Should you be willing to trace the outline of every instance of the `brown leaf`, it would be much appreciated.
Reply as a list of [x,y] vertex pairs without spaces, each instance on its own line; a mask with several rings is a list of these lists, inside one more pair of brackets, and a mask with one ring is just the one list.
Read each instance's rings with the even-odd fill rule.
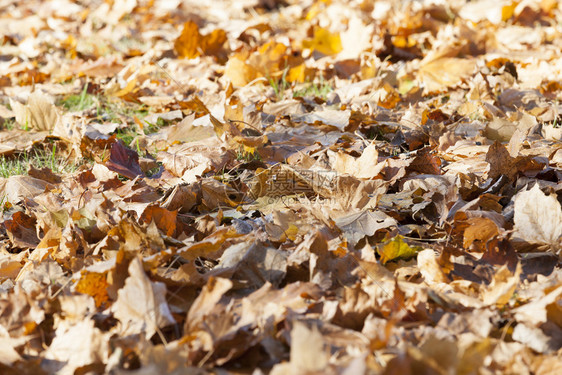
[[36,223],[36,219],[27,215],[20,211],[18,211],[13,214],[11,219],[4,221],[4,227],[5,227],[11,242],[14,247],[25,248],[34,248],[38,245],[40,241],[37,236],[35,225]]
[[490,146],[488,151],[486,155],[486,160],[490,165],[490,169],[488,173],[489,178],[494,179],[502,175],[506,175],[510,179],[514,178],[518,171],[516,165],[516,159],[510,155],[507,149],[499,142],[495,141],[493,145]]
[[59,183],[62,181],[61,177],[54,173],[53,172],[50,168],[46,167],[39,169],[35,168],[34,166],[30,164],[28,171],[28,175],[35,178],[46,181],[47,182],[53,184]]
[[139,157],[136,152],[126,147],[120,142],[112,143],[109,160],[105,164],[109,169],[131,179],[140,176],[145,176],[138,162]]
[[155,205],[151,205],[144,210],[142,215],[139,219],[139,223],[149,223],[153,220],[156,225],[162,232],[168,236],[173,236],[176,231],[176,227],[177,211],[170,211],[164,208]]
[[473,243],[478,251],[483,251],[485,246],[488,241],[499,234],[499,231],[497,226],[491,219],[483,217],[475,217],[467,220],[466,223],[467,227],[464,231],[463,245],[465,249],[469,249]]
[[442,173],[440,168],[442,163],[440,158],[434,154],[430,153],[430,149],[424,148],[418,152],[414,159],[406,168],[407,171],[412,171],[417,172],[423,174],[428,174],[439,175]]

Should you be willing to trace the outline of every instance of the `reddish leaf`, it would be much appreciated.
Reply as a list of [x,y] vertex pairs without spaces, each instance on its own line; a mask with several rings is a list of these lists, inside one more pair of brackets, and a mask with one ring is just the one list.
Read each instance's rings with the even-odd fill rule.
[[106,165],[109,169],[126,177],[132,179],[139,176],[144,176],[144,175],[138,161],[139,158],[136,152],[126,147],[120,142],[115,142],[111,148],[110,159],[106,163]]

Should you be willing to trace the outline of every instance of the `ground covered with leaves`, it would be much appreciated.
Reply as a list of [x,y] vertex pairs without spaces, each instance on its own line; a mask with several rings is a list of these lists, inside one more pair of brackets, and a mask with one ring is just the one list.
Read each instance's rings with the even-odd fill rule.
[[236,1],[154,0],[30,1],[1,0],[0,5],[0,192],[2,219],[0,230],[0,371],[4,374],[183,374],[230,373],[313,374],[562,374],[562,105],[562,4],[554,0],[493,1],[253,0]]

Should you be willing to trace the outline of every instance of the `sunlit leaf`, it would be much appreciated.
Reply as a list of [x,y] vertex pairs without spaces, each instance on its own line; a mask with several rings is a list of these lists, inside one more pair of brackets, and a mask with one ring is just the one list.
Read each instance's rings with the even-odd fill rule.
[[325,55],[334,55],[342,51],[343,47],[342,46],[340,37],[338,33],[333,33],[326,29],[320,27],[316,27],[314,31],[314,35],[312,39],[303,41],[303,48],[308,48],[319,52]]
[[414,257],[421,248],[416,246],[411,246],[407,244],[402,236],[397,236],[392,239],[378,246],[377,247],[377,251],[381,257],[381,261],[384,265],[389,261],[397,259],[408,259]]
[[189,21],[184,24],[182,32],[178,38],[174,41],[174,48],[176,52],[180,57],[192,59],[202,55],[218,55],[227,38],[225,31],[221,29],[214,29],[211,33],[204,35],[200,35],[199,28],[196,23],[192,21]]
[[93,297],[95,301],[97,307],[106,307],[109,301],[109,297],[107,293],[107,288],[109,287],[109,283],[107,281],[107,273],[101,273],[95,272],[83,271],[79,280],[75,287],[76,292],[87,294]]

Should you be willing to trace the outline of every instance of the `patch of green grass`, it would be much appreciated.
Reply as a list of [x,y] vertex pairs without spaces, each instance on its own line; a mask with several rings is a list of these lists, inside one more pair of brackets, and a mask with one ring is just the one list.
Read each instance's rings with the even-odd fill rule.
[[288,68],[287,68],[285,69],[284,69],[283,73],[280,79],[276,80],[270,77],[268,80],[270,85],[273,89],[277,100],[283,100],[285,91],[291,87],[291,84],[286,80],[286,76],[288,72]]
[[15,128],[16,124],[15,118],[10,118],[8,119],[4,119],[3,123],[1,125],[0,130],[11,130]]
[[[126,129],[119,129],[116,134],[117,139],[120,139],[124,144],[129,145],[138,136],[142,134],[134,119],[136,116],[140,121],[149,114],[148,108],[144,105],[116,100],[105,96],[88,94],[88,84],[86,84],[79,95],[69,95],[57,103],[70,111],[83,111],[92,108],[95,110],[95,119],[100,122],[116,122],[120,123],[125,122],[129,125]],[[160,127],[166,124],[158,122],[157,124],[150,124],[145,130],[149,133],[158,131]]]
[[[149,114],[149,109],[146,105],[138,103],[134,103],[115,98],[97,94],[98,95],[88,94],[88,84],[86,84],[79,95],[69,95],[57,103],[70,111],[78,111],[91,110],[90,116],[97,121],[103,123],[107,122],[122,123],[129,125],[123,129],[118,129],[115,134],[116,138],[120,140],[126,145],[134,148],[133,141],[140,135],[153,133],[158,131],[162,127],[168,125],[166,121],[159,118],[155,124],[149,123],[143,127],[142,132],[135,118],[141,121]],[[137,143],[136,147],[139,155],[143,155]]]
[[294,91],[293,98],[302,97],[311,97],[309,96],[321,98],[325,100],[327,96],[334,89],[321,77],[320,80],[306,84],[303,88]]
[[149,111],[145,105],[126,102],[115,100],[105,96],[89,94],[87,83],[79,95],[70,95],[60,100],[57,104],[63,107],[69,111],[82,111],[91,108],[95,106],[96,117],[98,121],[112,121],[119,122],[123,120],[134,125],[134,117],[141,119],[148,115]]
[[86,83],[82,91],[79,95],[71,95],[66,97],[61,100],[58,104],[63,106],[68,110],[73,112],[78,111],[82,111],[91,107],[97,103],[97,99],[95,95],[87,94],[88,84]]
[[52,150],[33,150],[27,153],[23,153],[16,157],[11,158],[3,156],[0,157],[0,177],[8,177],[16,175],[25,175],[30,165],[31,165],[38,169],[47,167],[55,173],[71,173],[77,170],[80,165],[70,162],[56,154],[56,145],[53,145]]
[[124,119],[130,124],[134,124],[133,118],[136,117],[141,120],[149,114],[148,108],[144,105],[119,101],[111,101],[107,98],[100,98],[101,104],[100,108],[98,108],[98,116],[102,116],[111,121],[117,121]]
[[0,159],[0,177],[6,178],[15,175],[22,175],[26,174],[27,168],[29,164],[27,161],[22,158],[10,159],[2,156]]
[[168,121],[160,117],[159,117],[156,122],[157,123],[152,123],[148,121],[144,120],[144,122],[149,125],[144,127],[144,132],[146,134],[150,134],[158,132],[161,128],[166,126],[169,125],[170,121]]
[[[101,104],[97,111],[97,117],[100,122],[106,121],[115,122],[121,122],[125,121],[128,125],[125,129],[118,129],[115,134],[117,139],[121,140],[125,145],[130,146],[135,138],[143,134],[134,120],[135,117],[142,121],[149,113],[148,108],[144,105],[138,105],[133,103],[129,103],[117,101],[111,101],[107,98],[101,98],[100,102]],[[156,124],[150,124],[144,128],[144,133],[147,134],[157,132],[160,128],[160,121]]]
[[138,135],[138,134],[135,130],[128,128],[126,129],[118,129],[116,133],[115,134],[116,138],[121,141],[125,145],[129,146]]

